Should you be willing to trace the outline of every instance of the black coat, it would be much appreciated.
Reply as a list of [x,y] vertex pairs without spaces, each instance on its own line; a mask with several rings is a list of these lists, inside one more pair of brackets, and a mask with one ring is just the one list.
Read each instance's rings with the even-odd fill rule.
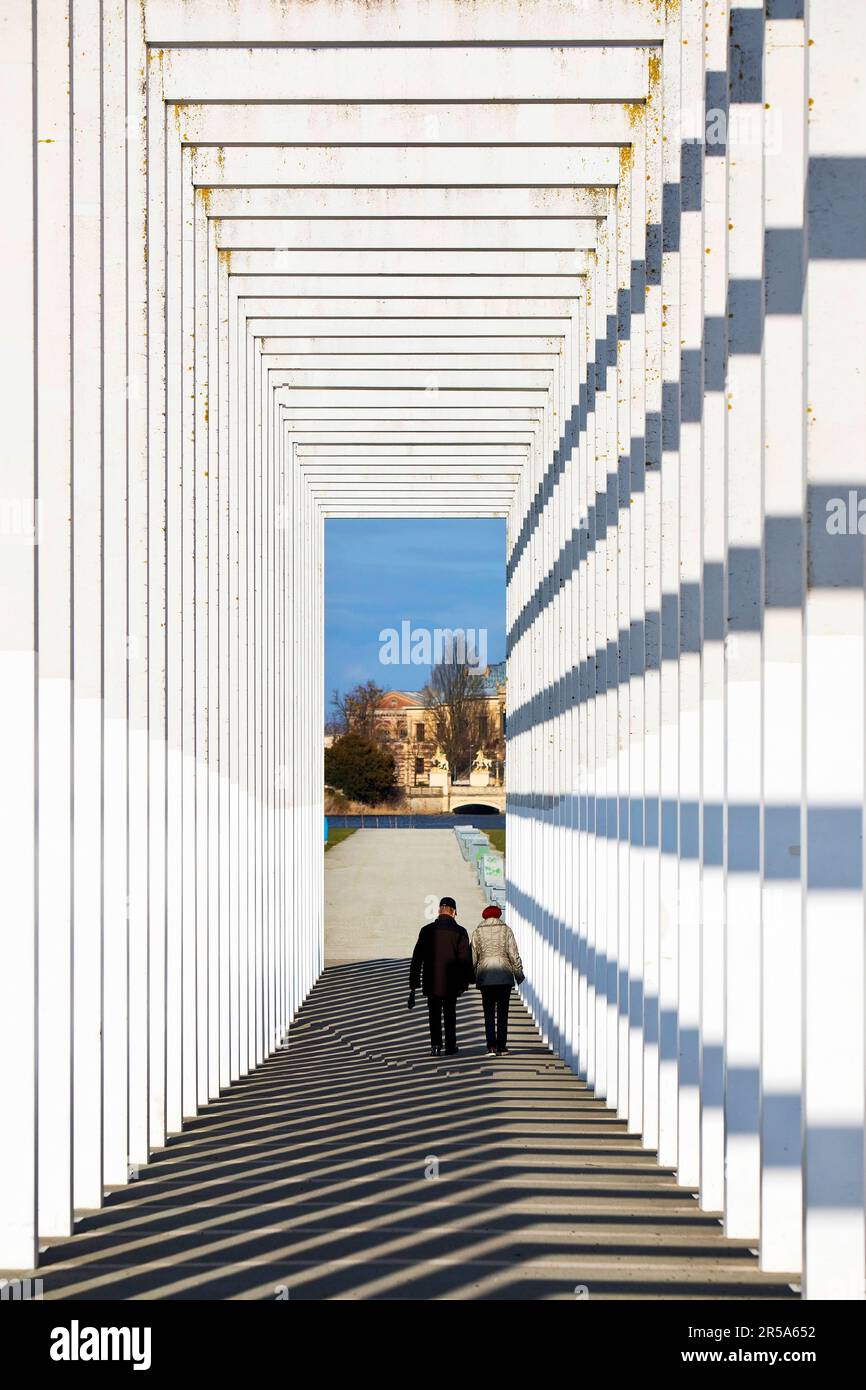
[[410,989],[416,990],[420,985],[425,996],[455,997],[466,990],[473,977],[470,941],[467,931],[451,916],[442,913],[436,920],[422,927],[413,953],[410,972]]

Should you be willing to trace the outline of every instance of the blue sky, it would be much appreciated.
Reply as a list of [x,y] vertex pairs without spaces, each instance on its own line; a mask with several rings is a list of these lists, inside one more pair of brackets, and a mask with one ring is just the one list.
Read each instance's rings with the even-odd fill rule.
[[325,522],[325,711],[329,714],[333,689],[345,690],[370,678],[385,688],[420,690],[430,675],[430,665],[381,664],[379,632],[391,628],[399,630],[406,619],[416,628],[486,628],[488,662],[503,660],[505,652],[505,519],[339,519]]

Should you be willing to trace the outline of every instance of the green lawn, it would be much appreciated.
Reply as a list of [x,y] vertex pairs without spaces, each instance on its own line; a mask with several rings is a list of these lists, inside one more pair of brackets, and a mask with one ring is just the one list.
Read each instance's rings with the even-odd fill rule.
[[505,840],[506,832],[504,828],[499,829],[492,829],[486,832],[494,848],[505,855]]
[[336,844],[340,843],[350,836],[354,834],[356,828],[343,827],[329,828],[329,837],[324,846],[325,853]]

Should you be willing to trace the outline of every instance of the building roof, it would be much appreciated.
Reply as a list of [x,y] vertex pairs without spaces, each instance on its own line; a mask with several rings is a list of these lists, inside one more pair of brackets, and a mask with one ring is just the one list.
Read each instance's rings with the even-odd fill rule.
[[[378,708],[384,712],[390,710],[406,710],[412,708],[425,709],[423,693],[418,691],[389,690],[385,692],[379,702]],[[506,661],[489,664],[482,674],[483,686],[482,694],[487,697],[495,697],[506,682]]]
[[496,695],[499,688],[506,684],[506,660],[488,665],[483,677],[485,694]]
[[384,693],[379,703],[378,708],[385,711],[389,709],[404,709],[422,706],[422,698],[420,692],[392,690]]

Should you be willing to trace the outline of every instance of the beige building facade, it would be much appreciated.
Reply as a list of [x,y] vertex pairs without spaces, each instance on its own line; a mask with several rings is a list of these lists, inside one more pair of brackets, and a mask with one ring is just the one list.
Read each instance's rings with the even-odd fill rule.
[[[377,724],[384,746],[394,755],[398,785],[407,788],[431,786],[430,774],[437,752],[435,725],[435,711],[425,707],[421,691],[388,690],[382,697],[377,715]],[[482,741],[476,755],[480,752],[488,766],[490,785],[503,787],[505,782],[505,661],[488,667],[484,674],[484,692],[479,698],[485,708],[480,716]]]

